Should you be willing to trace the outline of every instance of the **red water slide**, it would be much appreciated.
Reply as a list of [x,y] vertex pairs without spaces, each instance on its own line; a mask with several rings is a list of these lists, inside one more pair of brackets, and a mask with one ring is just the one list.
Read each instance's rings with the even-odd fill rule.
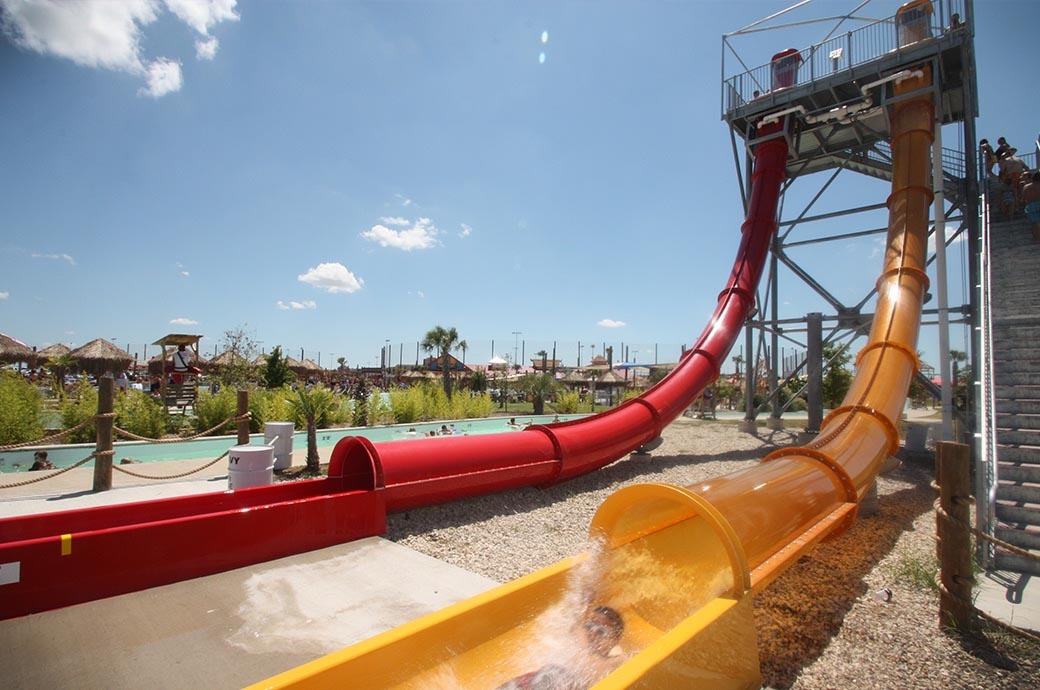
[[592,472],[653,441],[716,377],[754,303],[754,296],[776,226],[778,199],[785,172],[787,148],[782,122],[764,126],[758,133],[750,206],[733,269],[710,321],[692,348],[685,352],[675,370],[645,394],[604,413],[573,422],[530,426],[522,432],[373,443],[361,437],[345,437],[334,448],[327,478],[226,492],[4,519],[0,523],[0,620],[209,574],[386,532],[386,513],[527,486],[544,486]]

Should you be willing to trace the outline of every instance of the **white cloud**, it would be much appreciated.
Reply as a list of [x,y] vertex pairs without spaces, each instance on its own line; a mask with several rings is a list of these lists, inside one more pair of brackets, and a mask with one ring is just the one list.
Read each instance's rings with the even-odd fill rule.
[[603,319],[599,321],[598,320],[597,325],[607,328],[618,328],[623,327],[627,324],[622,321],[610,319]]
[[379,220],[383,223],[387,225],[400,226],[406,226],[410,224],[410,222],[408,219],[401,217],[383,217]]
[[210,28],[223,21],[237,21],[241,17],[234,11],[238,0],[164,0],[167,7],[171,12],[201,35],[207,36]]
[[69,255],[64,253],[60,254],[51,254],[35,253],[35,252],[30,255],[34,258],[38,258],[54,260],[61,260],[65,261],[72,266],[77,266],[76,261]]
[[316,309],[316,302],[312,300],[296,301],[291,301],[287,302],[280,300],[276,302],[277,308],[283,310],[311,310]]
[[[86,67],[116,71],[142,77],[147,81],[137,94],[156,98],[179,90],[183,84],[179,62],[169,58],[148,59],[142,55],[143,29],[157,20],[163,9],[159,0],[84,0],[76,2],[65,0],[0,0],[3,32],[18,46],[45,55],[53,55]],[[165,8],[204,37],[209,38],[209,30],[219,22],[238,20],[235,10],[236,0],[164,0]],[[199,59],[212,59],[219,44],[213,39],[196,43],[196,53]]]
[[179,91],[183,84],[180,63],[172,60],[158,59],[149,64],[147,69],[146,86],[139,89],[138,94],[155,98],[159,98],[169,93]]
[[360,234],[362,238],[375,242],[384,247],[391,247],[407,251],[418,249],[428,249],[439,244],[436,236],[440,233],[429,218],[420,218],[410,227],[403,230],[395,230],[382,225],[375,225],[369,230]]
[[137,73],[145,71],[140,56],[141,27],[152,23],[158,16],[159,6],[155,0],[123,0],[119,2],[65,2],[61,0],[46,0],[30,3],[19,0],[0,0],[5,15],[4,30],[18,45],[42,54],[52,54],[72,61],[83,66]]
[[401,205],[406,207],[411,205],[414,203],[412,199],[406,197],[400,194],[395,194],[395,198],[398,199]]
[[189,318],[181,317],[170,319],[169,323],[173,325],[181,325],[185,326],[196,325],[199,323],[197,321]]
[[298,280],[330,293],[352,293],[361,289],[364,283],[363,279],[358,278],[344,266],[339,263],[322,263],[317,266],[298,276]]
[[472,232],[472,228],[466,224],[462,223],[464,224],[460,224],[462,229],[458,234],[459,237],[462,238],[468,237]]
[[10,293],[6,291],[2,291],[4,292],[0,292],[0,300],[5,300],[9,298]]
[[195,42],[196,54],[196,59],[210,61],[214,59],[220,42],[214,36],[206,40],[198,40]]

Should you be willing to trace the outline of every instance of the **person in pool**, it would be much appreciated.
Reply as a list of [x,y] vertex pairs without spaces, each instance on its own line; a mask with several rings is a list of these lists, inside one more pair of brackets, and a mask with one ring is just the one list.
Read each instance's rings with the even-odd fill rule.
[[56,468],[48,459],[48,452],[40,450],[34,453],[34,463],[29,469],[29,471],[51,470]]
[[568,666],[555,663],[550,663],[537,670],[514,678],[498,686],[495,690],[586,690],[620,665],[625,658],[619,643],[624,631],[624,622],[620,614],[613,608],[601,605],[588,610],[580,625],[584,645],[580,652]]

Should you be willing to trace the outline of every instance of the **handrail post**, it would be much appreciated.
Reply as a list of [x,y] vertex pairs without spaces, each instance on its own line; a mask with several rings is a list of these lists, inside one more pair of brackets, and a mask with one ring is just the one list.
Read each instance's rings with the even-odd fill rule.
[[938,551],[940,566],[940,625],[964,632],[973,626],[974,620],[971,602],[973,579],[972,567],[971,534],[967,526],[970,519],[970,458],[968,445],[951,442],[942,442],[937,445],[937,477],[940,495],[940,513],[937,517]]
[[111,374],[106,374],[99,379],[97,417],[95,421],[96,435],[96,443],[94,463],[93,492],[106,491],[112,488],[113,429],[114,425],[114,419],[111,415],[114,409],[114,380]]
[[237,393],[237,415],[239,419],[237,423],[237,445],[249,445],[249,440],[250,420],[244,416],[249,412],[249,395],[247,390],[239,390]]

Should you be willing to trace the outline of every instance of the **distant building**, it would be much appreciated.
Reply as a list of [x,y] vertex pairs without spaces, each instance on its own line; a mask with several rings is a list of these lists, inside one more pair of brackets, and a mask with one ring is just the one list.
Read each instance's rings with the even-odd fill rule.
[[[460,360],[449,353],[447,356],[447,367],[450,371],[469,372],[473,370],[462,362]],[[441,371],[441,356],[430,356],[423,360],[423,367],[431,371]]]

